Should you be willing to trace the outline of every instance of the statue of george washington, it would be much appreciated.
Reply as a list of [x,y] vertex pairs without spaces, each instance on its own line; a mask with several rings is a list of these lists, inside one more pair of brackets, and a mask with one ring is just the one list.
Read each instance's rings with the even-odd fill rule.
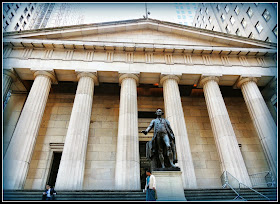
[[146,157],[152,161],[151,163],[151,167],[152,169],[159,168],[180,168],[174,165],[177,161],[176,155],[175,140],[174,134],[170,126],[170,122],[166,119],[162,118],[163,113],[161,109],[158,109],[156,112],[157,118],[151,121],[151,122],[149,126],[146,130],[140,131],[146,135],[153,127],[154,129],[154,133],[153,137],[151,141],[147,142],[146,147]]

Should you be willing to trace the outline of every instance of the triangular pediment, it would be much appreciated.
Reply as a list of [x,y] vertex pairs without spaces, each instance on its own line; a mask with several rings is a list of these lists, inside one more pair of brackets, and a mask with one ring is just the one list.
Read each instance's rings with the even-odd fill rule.
[[276,48],[276,44],[266,42],[228,34],[178,24],[150,19],[137,19],[133,20],[112,22],[93,24],[70,26],[24,31],[20,33],[16,32],[4,33],[4,39],[23,39],[46,40],[62,41],[89,42],[105,42],[118,43],[157,44],[187,46],[225,47],[242,48],[265,48],[272,49]]

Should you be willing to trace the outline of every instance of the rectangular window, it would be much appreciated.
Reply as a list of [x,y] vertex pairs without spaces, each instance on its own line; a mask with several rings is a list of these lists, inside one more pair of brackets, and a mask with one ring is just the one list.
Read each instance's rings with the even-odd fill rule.
[[206,8],[205,12],[208,16],[209,10],[208,12],[208,8]]
[[247,11],[248,16],[251,18],[253,15],[253,11],[249,6],[249,9]]
[[26,26],[26,22],[24,20],[23,27],[24,28]]
[[19,7],[17,3],[16,5],[15,12],[19,9]]
[[25,7],[24,14],[26,14],[28,10],[27,7],[26,9]]
[[212,30],[213,32],[215,27],[213,25]]
[[246,22],[244,18],[243,18],[241,22],[241,23],[244,29],[245,28],[246,28],[247,23]]
[[271,42],[271,41],[268,36],[265,40],[265,42]]
[[216,8],[217,8],[218,11],[220,11],[220,5],[218,4]]
[[205,17],[203,15],[202,21],[205,22]]
[[186,19],[186,16],[184,15],[182,15],[183,19]]
[[30,14],[27,15],[27,20],[29,20],[30,16]]
[[31,10],[31,14],[33,12],[34,8],[32,5]]
[[269,21],[271,17],[270,13],[265,9],[265,10],[262,15],[266,21]]
[[200,12],[201,15],[202,13],[202,9],[201,8],[199,12]]
[[21,23],[24,17],[21,15],[20,19],[19,19],[20,21]]
[[248,37],[248,38],[255,39],[254,34],[251,32]]
[[207,29],[207,25],[208,26],[206,23],[205,29]]
[[17,30],[19,27],[19,25],[18,22],[14,28],[14,30]]
[[237,15],[240,13],[239,7],[237,5],[234,10]]
[[212,18],[209,16],[208,20],[210,23],[211,25],[212,21]]
[[179,13],[180,15],[180,11],[176,11],[178,15]]
[[4,7],[5,12],[8,12],[10,10],[10,6],[8,5]]
[[6,29],[9,25],[8,21],[5,22],[4,30],[6,30]]
[[225,17],[223,13],[221,16],[222,21],[226,20],[225,19]]
[[183,6],[180,6],[181,9],[183,9]]
[[238,28],[235,33],[236,33],[237,36],[241,36],[241,32],[240,32],[239,28]]
[[276,25],[273,30],[273,32],[276,36],[277,38],[277,25]]
[[227,13],[229,12],[229,8],[227,4],[225,7],[226,14]]
[[235,20],[233,16],[231,16],[230,20],[231,24],[234,24]]
[[181,19],[181,16],[180,15],[176,16],[179,18],[177,19]]
[[185,14],[185,11],[181,11],[182,14]]
[[257,28],[258,33],[261,33],[263,29],[263,28],[259,22],[260,21],[258,21],[255,26],[256,30]]
[[9,16],[10,21],[14,16],[13,12],[11,12]]
[[228,24],[225,28],[225,30],[228,32],[226,33],[230,33],[230,28]]

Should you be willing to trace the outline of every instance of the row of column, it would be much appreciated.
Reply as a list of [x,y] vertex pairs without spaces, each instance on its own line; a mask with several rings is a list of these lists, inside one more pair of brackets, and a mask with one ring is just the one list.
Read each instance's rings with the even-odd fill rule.
[[[23,189],[36,140],[52,83],[56,80],[53,72],[37,71],[35,75],[35,79],[4,158],[4,189]],[[83,72],[78,72],[78,85],[71,115],[56,183],[56,190],[81,190],[83,186],[84,173],[86,153],[94,87],[98,81],[95,73]],[[139,74],[120,74],[119,79],[121,86],[117,150],[115,176],[115,188],[124,190],[128,189],[133,190],[140,189],[140,169],[138,127],[137,92],[137,87],[139,80]],[[203,76],[200,82],[203,87],[206,102],[212,128],[221,163],[221,170],[229,172],[240,181],[251,187],[249,176],[236,139],[218,84],[219,79],[215,76]],[[166,117],[170,122],[176,138],[176,146],[179,165],[182,171],[184,189],[197,187],[194,169],[178,85],[180,78],[174,75],[161,76],[161,83],[163,87]],[[276,126],[257,86],[255,78],[245,78],[238,81],[238,85],[241,89],[251,117],[259,136],[272,173],[276,179],[277,159]]]

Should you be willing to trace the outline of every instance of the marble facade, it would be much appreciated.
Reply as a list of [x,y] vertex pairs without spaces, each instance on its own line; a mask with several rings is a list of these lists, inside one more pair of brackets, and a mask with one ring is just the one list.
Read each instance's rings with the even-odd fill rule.
[[[249,174],[270,170],[276,178],[277,142],[276,125],[263,99],[258,87],[263,87],[277,76],[276,60],[277,50],[275,44],[216,32],[149,19],[134,20],[91,25],[70,26],[61,28],[49,28],[29,31],[5,33],[3,38],[5,52],[3,65],[4,73],[4,92],[13,91],[6,110],[7,118],[3,128],[11,127],[4,137],[7,141],[4,146],[4,189],[44,189],[50,169],[51,151],[51,144],[58,143],[63,145],[61,162],[57,178],[56,188],[66,190],[95,189],[110,189],[135,190],[140,189],[139,141],[146,141],[139,131],[139,127],[144,127],[147,122],[138,119],[138,111],[153,111],[157,108],[163,108],[175,134],[178,159],[178,163],[182,170],[182,179],[184,188],[207,188],[220,186],[220,177],[223,171],[227,171],[247,185],[251,186]],[[137,92],[139,84],[155,84],[163,89],[163,97],[138,97]],[[94,95],[94,88],[101,83],[111,83],[120,84],[120,96]],[[51,93],[51,86],[62,82],[78,82],[76,94]],[[203,90],[205,98],[180,97],[179,85],[190,85],[199,90]],[[243,97],[231,101],[221,95],[219,86],[231,86],[242,91]],[[25,103],[16,104],[12,99],[29,90],[24,81],[33,81]],[[7,117],[16,111],[21,113],[12,117]],[[238,147],[241,142],[243,150]],[[241,117],[244,111],[245,117]]]

